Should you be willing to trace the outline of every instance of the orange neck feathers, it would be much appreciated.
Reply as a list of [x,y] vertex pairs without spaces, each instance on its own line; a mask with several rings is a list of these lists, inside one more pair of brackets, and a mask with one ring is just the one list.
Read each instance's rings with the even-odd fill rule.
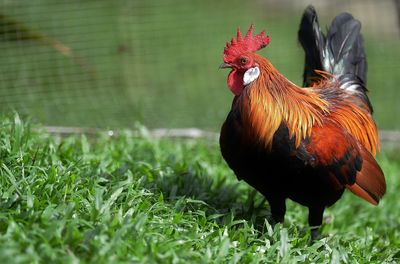
[[239,108],[244,124],[252,128],[248,130],[251,138],[256,138],[266,146],[271,147],[273,136],[283,121],[287,126],[289,131],[289,136],[295,140],[296,147],[300,145],[301,140],[310,135],[312,127],[316,124],[321,125],[324,113],[328,112],[328,102],[320,98],[318,94],[312,89],[298,87],[289,81],[274,68],[269,61],[259,55],[254,54],[255,58],[259,65],[260,71],[260,76],[247,87],[243,91],[236,104]]

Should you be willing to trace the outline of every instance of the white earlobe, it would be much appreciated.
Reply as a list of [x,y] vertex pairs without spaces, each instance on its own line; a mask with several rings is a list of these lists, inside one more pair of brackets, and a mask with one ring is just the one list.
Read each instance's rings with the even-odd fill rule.
[[256,79],[257,79],[260,74],[260,71],[258,67],[254,67],[249,69],[245,72],[245,73],[243,77],[243,83],[245,86],[249,84],[255,80]]

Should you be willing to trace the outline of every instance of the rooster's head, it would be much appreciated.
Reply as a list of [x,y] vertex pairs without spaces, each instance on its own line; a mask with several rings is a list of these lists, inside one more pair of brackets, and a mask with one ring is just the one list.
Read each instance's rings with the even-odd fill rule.
[[245,86],[246,86],[256,79],[260,73],[259,65],[256,58],[254,55],[255,52],[265,47],[269,44],[270,39],[269,35],[264,36],[264,31],[254,36],[253,35],[254,26],[252,24],[249,29],[244,38],[238,28],[237,33],[237,39],[232,38],[231,42],[227,42],[226,46],[224,49],[224,63],[221,64],[220,68],[230,68],[232,69],[228,76],[228,85],[231,91],[236,95],[240,95]]

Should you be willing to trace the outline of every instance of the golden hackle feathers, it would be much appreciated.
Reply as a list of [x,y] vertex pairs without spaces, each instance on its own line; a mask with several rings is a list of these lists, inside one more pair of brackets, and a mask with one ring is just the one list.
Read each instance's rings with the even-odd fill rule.
[[[335,87],[336,83],[327,75],[323,78],[311,88],[301,88],[290,82],[283,76],[264,58],[257,54],[252,54],[259,64],[260,72],[260,76],[249,86],[244,90],[242,95],[238,99],[237,105],[239,105],[243,121],[251,128],[247,132],[251,138],[256,138],[260,141],[267,147],[271,147],[274,134],[278,129],[282,122],[287,126],[289,132],[289,136],[294,139],[296,147],[300,146],[301,141],[311,135],[313,126],[322,126],[326,118],[332,120],[340,127],[344,128],[356,139],[374,156],[379,149],[379,142],[377,130],[375,123],[370,113],[353,102],[351,96],[344,91],[338,90],[340,86]],[[321,94],[323,89],[334,89],[342,94],[337,98],[324,98]]]
[[245,122],[252,128],[249,133],[253,133],[253,136],[261,140],[265,146],[270,147],[275,133],[283,121],[288,127],[290,137],[294,138],[296,146],[300,146],[301,140],[311,135],[313,124],[322,124],[322,118],[324,114],[328,112],[328,102],[320,98],[316,92],[311,89],[302,89],[290,82],[275,69],[267,60],[256,54],[253,54],[260,65],[260,76],[248,88],[244,90],[244,94],[239,98],[240,102],[243,121]]

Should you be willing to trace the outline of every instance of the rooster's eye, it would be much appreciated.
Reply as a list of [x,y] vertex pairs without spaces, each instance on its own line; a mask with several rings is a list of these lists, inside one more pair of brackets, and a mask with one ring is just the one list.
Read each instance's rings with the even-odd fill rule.
[[245,58],[241,58],[240,57],[239,62],[241,65],[246,65],[248,62],[249,61]]

